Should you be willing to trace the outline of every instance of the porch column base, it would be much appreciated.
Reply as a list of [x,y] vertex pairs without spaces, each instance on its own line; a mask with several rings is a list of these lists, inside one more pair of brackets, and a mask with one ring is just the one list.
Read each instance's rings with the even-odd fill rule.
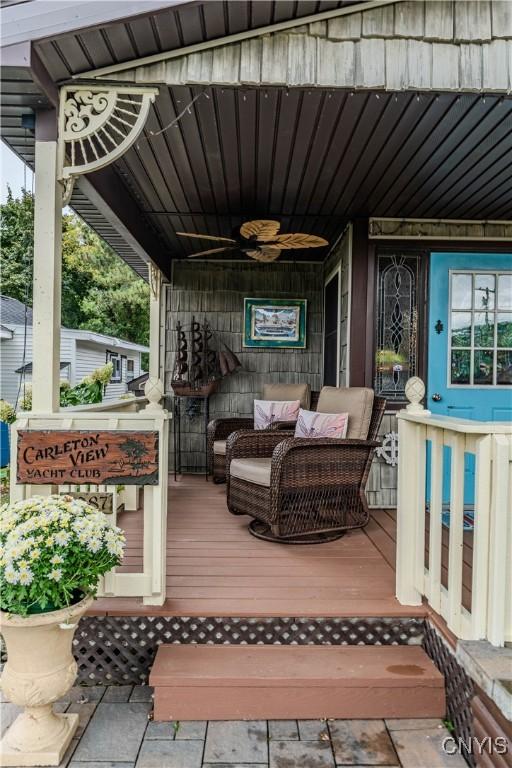
[[[52,714],[52,720],[57,726],[55,736],[51,746],[46,749],[35,751],[23,751],[23,732],[26,732],[29,741],[33,741],[33,722],[27,722],[29,715],[25,712],[19,715],[0,742],[0,765],[8,767],[17,766],[57,766],[61,763],[77,729],[80,715],[74,713],[66,714]],[[16,743],[21,747],[17,750],[8,742],[14,733],[16,737]]]

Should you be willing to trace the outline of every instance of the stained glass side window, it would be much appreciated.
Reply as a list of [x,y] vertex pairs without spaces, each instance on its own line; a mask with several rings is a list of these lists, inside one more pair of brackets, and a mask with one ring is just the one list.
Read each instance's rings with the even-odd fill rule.
[[417,336],[418,317],[417,302],[417,288],[419,268],[419,255],[383,254],[378,256],[377,265],[377,288],[378,300],[376,337],[375,392],[391,401],[401,401],[405,399],[405,384],[408,378],[417,374],[418,341]]
[[450,384],[466,386],[495,386],[512,385],[512,273],[487,272],[483,273],[465,271],[451,273],[450,281]]

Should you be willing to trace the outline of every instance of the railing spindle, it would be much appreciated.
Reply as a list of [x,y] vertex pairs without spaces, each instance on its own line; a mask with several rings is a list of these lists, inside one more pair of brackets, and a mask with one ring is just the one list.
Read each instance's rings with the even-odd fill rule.
[[444,432],[438,428],[427,427],[427,437],[431,442],[431,472],[430,505],[429,552],[428,579],[428,598],[431,606],[436,612],[441,613],[442,530],[442,505]]

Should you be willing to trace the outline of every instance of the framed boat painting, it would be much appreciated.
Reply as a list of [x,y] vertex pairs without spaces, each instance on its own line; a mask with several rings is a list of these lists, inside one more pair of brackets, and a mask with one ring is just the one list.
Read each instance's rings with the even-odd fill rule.
[[306,345],[306,327],[307,299],[266,299],[244,298],[244,329],[243,346],[247,348],[299,348],[304,349]]

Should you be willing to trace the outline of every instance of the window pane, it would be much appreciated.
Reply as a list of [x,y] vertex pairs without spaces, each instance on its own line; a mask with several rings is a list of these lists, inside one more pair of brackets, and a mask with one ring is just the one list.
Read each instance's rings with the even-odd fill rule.
[[451,384],[470,384],[470,350],[452,350],[451,357]]
[[499,351],[497,354],[497,384],[506,385],[512,385],[512,351]]
[[501,309],[512,309],[512,273],[510,274],[500,275],[498,278],[498,307]]
[[452,278],[451,305],[453,309],[470,309],[472,305],[471,302],[472,278],[471,274],[453,274]]
[[418,256],[404,254],[390,255],[378,254],[378,301],[376,334],[377,340],[376,348],[375,391],[389,400],[399,401],[404,399],[404,387],[408,378],[416,375],[417,355],[417,292]]
[[474,346],[477,347],[494,346],[494,312],[476,312],[474,315]]
[[472,316],[470,312],[452,312],[451,319],[451,344],[455,347],[471,347],[471,318]]
[[493,309],[495,304],[495,276],[491,274],[477,274],[475,277],[475,294],[474,305],[475,309]]
[[498,313],[497,318],[497,347],[512,347],[512,313]]
[[484,385],[493,385],[493,368],[494,352],[491,350],[476,350],[474,353],[474,384],[479,386]]

